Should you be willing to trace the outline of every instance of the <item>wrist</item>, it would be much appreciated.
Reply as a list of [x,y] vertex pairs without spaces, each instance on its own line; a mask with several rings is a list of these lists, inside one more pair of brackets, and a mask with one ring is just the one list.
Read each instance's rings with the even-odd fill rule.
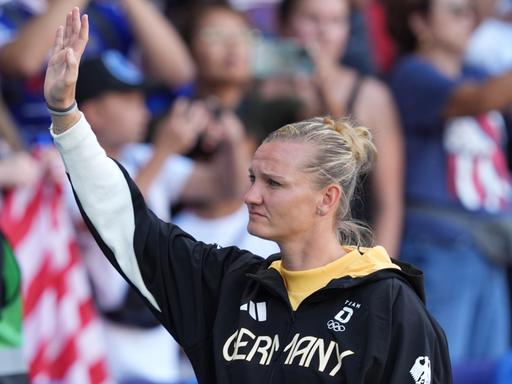
[[74,99],[73,102],[68,104],[67,107],[62,108],[54,106],[48,103],[45,105],[47,105],[47,109],[50,115],[53,116],[64,116],[73,114],[73,113],[79,109],[75,100]]
[[76,124],[80,120],[81,116],[81,112],[76,108],[74,111],[68,114],[62,115],[51,115],[52,122],[52,126],[51,128],[54,134],[58,135],[63,133]]

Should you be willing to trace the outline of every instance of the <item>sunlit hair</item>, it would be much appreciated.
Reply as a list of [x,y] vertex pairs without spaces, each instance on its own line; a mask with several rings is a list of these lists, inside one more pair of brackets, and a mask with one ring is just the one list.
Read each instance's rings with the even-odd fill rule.
[[329,117],[318,117],[286,125],[270,134],[263,142],[282,141],[291,141],[305,143],[312,143],[316,148],[315,156],[305,165],[304,171],[313,175],[313,180],[318,188],[323,188],[332,183],[339,185],[343,192],[336,214],[335,227],[340,244],[348,245],[369,246],[372,241],[372,233],[368,227],[352,219],[350,207],[358,181],[361,175],[369,171],[376,156],[376,151],[370,130],[366,127],[358,126],[345,119],[334,120]]

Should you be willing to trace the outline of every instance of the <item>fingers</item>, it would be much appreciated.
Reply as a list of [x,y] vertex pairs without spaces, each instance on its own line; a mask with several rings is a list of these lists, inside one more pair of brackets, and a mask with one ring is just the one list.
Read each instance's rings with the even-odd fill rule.
[[205,130],[206,127],[210,118],[209,113],[203,102],[196,101],[191,104],[189,109],[188,114],[190,125],[194,130],[198,134]]
[[54,56],[59,52],[61,51],[63,47],[64,32],[64,28],[61,24],[61,26],[59,26],[57,30],[51,55]]
[[208,118],[207,110],[203,102],[199,101],[190,101],[185,98],[179,97],[173,104],[171,111],[171,118],[177,118],[182,119],[184,123],[194,125],[201,121],[203,121]]
[[84,51],[86,47],[88,39],[89,33],[89,27],[88,16],[85,14],[80,17],[77,13],[75,22],[78,25],[74,27],[79,29],[74,35],[71,42],[71,46],[75,52],[75,53],[79,60]]
[[81,21],[80,12],[78,7],[74,7],[72,10],[71,23],[72,35],[74,36],[78,36],[81,30]]
[[79,31],[79,38],[82,40],[87,41],[89,36],[89,23],[88,16],[87,14],[83,14],[81,18],[81,27]]
[[64,30],[64,34],[63,45],[68,47],[72,32],[72,12],[69,12],[66,17],[66,22]]
[[236,142],[240,140],[244,137],[245,133],[245,128],[243,124],[234,112],[230,111],[222,114],[220,121],[223,127],[223,139],[231,141]]
[[78,7],[74,7],[66,16],[66,24],[64,28],[63,45],[64,48],[70,47],[74,49],[78,54],[78,56],[81,56],[88,40],[89,34],[89,23],[88,16],[85,14],[81,16],[80,11]]
[[185,98],[181,97],[174,102],[174,104],[171,110],[171,116],[174,117],[180,118],[184,118],[188,110],[189,104],[189,103]]

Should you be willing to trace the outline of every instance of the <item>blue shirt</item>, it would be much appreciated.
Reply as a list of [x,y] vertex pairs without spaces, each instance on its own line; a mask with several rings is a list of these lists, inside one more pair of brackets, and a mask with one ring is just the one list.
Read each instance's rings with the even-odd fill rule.
[[400,113],[406,141],[406,198],[409,203],[417,203],[451,207],[482,214],[498,214],[510,211],[511,189],[510,178],[503,149],[506,134],[504,121],[501,115],[495,111],[475,116],[466,116],[449,119],[443,118],[443,113],[454,90],[465,80],[485,80],[485,74],[473,68],[465,67],[458,78],[450,78],[438,71],[433,65],[414,56],[408,56],[399,61],[392,74],[391,85]]

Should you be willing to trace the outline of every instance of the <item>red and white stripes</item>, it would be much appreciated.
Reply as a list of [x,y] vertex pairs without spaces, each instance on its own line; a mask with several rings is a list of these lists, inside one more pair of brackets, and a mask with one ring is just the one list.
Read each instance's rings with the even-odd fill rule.
[[30,377],[34,383],[58,382],[63,383],[109,383],[110,379],[107,370],[101,327],[94,308],[88,282],[75,239],[71,221],[66,209],[62,185],[52,180],[42,180],[36,188],[11,190],[7,193],[0,208],[0,225],[13,246],[22,272],[22,290],[24,302],[24,348],[30,371]]

